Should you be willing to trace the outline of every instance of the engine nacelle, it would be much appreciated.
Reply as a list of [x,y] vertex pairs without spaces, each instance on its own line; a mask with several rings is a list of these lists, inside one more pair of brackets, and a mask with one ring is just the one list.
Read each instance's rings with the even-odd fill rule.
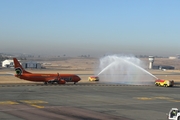
[[67,82],[65,80],[61,79],[60,79],[58,83],[61,84],[65,84]]

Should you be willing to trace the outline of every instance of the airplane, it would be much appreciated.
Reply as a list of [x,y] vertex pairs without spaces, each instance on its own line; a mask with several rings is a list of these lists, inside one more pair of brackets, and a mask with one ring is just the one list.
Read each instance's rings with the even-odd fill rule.
[[44,84],[55,84],[53,83],[62,84],[66,84],[66,82],[74,82],[75,85],[78,81],[82,80],[81,79],[78,75],[72,74],[58,74],[60,73],[54,74],[48,74],[36,73],[32,73],[25,70],[21,65],[17,59],[18,58],[13,58],[14,63],[14,67],[15,71],[16,72],[15,77],[19,77],[18,78],[30,81],[37,82],[44,82]]

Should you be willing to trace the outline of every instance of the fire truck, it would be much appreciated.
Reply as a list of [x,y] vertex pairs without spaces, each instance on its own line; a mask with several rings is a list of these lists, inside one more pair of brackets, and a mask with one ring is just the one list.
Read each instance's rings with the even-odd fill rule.
[[174,85],[174,81],[172,80],[168,80],[159,79],[155,80],[155,85],[158,86],[169,87],[173,87]]
[[91,76],[87,78],[89,79],[87,80],[92,81],[99,81],[99,77],[97,76]]

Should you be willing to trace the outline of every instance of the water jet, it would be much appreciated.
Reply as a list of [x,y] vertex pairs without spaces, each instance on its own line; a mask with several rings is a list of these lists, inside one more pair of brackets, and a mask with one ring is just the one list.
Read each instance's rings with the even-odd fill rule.
[[144,63],[139,59],[133,56],[115,55],[110,55],[102,58],[100,60],[99,68],[97,76],[99,76],[100,80],[100,82],[107,82],[125,84],[152,84],[152,81],[153,83],[155,79],[159,79],[157,77],[151,74],[151,73],[144,69],[145,67]]

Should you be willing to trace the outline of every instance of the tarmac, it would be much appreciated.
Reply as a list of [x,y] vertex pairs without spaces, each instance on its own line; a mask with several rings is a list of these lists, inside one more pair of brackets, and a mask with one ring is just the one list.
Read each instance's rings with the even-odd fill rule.
[[180,88],[180,72],[154,71],[151,72],[159,78],[173,80],[175,80],[175,87],[158,87],[153,84],[147,85],[131,85],[113,84],[97,82],[88,82],[87,80],[88,76],[93,75],[91,72],[85,72],[79,71],[78,75],[82,78],[82,81],[74,85],[73,83],[68,83],[64,85],[45,85],[42,83],[36,83],[28,81],[15,78],[12,74],[6,75],[6,71],[2,71],[0,75],[0,120],[163,120],[167,119],[166,113],[168,113],[171,108],[180,108],[180,98],[179,94]]
[[0,120],[36,120],[34,119],[42,120],[163,120],[167,119],[166,113],[173,107],[179,108],[180,102],[180,95],[179,97],[180,86],[176,85],[173,87],[159,87],[152,85],[131,85],[109,84],[100,83],[92,82],[93,83],[86,82],[80,83],[76,85],[69,83],[66,85],[44,85],[40,83],[27,83],[19,84],[21,83],[13,84],[0,84]]

